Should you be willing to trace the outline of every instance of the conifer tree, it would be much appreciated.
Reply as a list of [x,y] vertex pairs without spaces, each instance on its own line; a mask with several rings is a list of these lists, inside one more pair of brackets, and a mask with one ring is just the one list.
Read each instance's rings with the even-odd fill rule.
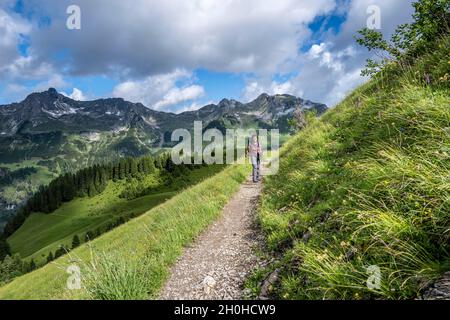
[[2,237],[1,239],[0,237],[0,263],[6,256],[11,254],[10,249],[10,247],[6,239]]
[[47,259],[47,263],[48,263],[54,260],[54,257],[52,252],[50,251],[48,255],[46,261]]
[[78,236],[79,235],[74,235],[72,242],[72,249],[73,249],[77,248],[80,244],[80,240]]
[[36,263],[35,263],[34,259],[31,259],[30,263],[29,261],[28,272],[30,272],[36,269],[37,267]]
[[93,197],[93,196],[97,195],[97,191],[93,182],[91,181],[89,186],[88,189],[88,195],[89,197]]
[[138,168],[137,165],[136,160],[132,159],[130,159],[130,174],[132,177],[136,177],[138,172]]
[[94,239],[95,237],[95,235],[93,231],[88,231],[87,233],[86,231],[85,238],[85,242],[88,242]]

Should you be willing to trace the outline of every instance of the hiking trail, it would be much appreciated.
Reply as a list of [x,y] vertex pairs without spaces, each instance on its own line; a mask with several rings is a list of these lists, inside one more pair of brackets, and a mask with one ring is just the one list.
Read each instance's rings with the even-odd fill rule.
[[160,299],[166,299],[177,300],[181,299],[194,300],[210,299],[211,300],[242,299],[246,294],[243,286],[244,282],[254,269],[264,263],[255,253],[255,248],[260,245],[263,239],[256,226],[256,209],[262,186],[261,182],[253,183],[249,177],[240,187],[238,191],[225,206],[221,215],[216,221],[200,234],[191,246],[187,247],[171,269],[171,275],[160,293]]

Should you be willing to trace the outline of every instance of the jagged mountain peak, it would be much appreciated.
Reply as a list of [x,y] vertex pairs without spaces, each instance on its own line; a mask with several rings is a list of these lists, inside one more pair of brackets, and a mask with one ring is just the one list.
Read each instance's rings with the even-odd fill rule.
[[271,97],[270,95],[266,93],[263,93],[258,96],[257,100],[260,99],[267,99]]
[[42,101],[49,100],[54,100],[64,98],[68,100],[73,100],[59,93],[58,92],[55,88],[49,88],[48,90],[41,92],[35,92],[30,94],[25,98],[23,102],[29,101],[44,100]]
[[[114,140],[123,139],[127,144],[134,140],[139,146],[139,150],[167,146],[171,132],[176,129],[192,129],[194,121],[202,121],[204,126],[210,128],[244,128],[258,126],[265,128],[277,128],[285,132],[289,130],[288,119],[296,108],[315,108],[320,115],[326,110],[326,106],[308,101],[289,95],[276,95],[272,96],[265,93],[248,103],[242,103],[233,99],[223,99],[217,104],[210,104],[198,110],[177,114],[153,110],[140,103],[133,103],[120,98],[99,99],[91,101],[77,101],[65,96],[52,87],[45,91],[31,94],[21,102],[0,107],[0,139],[4,138],[9,140],[3,142],[5,149],[0,150],[7,156],[10,151],[9,146],[16,144],[26,144],[30,141],[37,141],[33,136],[58,134],[62,136],[61,141],[64,145],[64,137],[77,136],[87,132],[102,134],[106,136],[111,135]],[[43,147],[44,141],[30,144],[30,150],[26,156],[33,156],[33,151]],[[137,149],[125,147],[121,144],[120,150]]]
[[51,95],[57,95],[58,93],[56,89],[51,87],[46,91]]

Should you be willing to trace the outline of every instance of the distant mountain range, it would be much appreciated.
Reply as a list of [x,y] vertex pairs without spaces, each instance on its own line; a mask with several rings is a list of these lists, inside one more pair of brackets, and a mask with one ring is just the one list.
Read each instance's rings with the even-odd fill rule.
[[[64,96],[51,87],[48,91],[30,94],[23,102],[0,106],[0,162],[7,163],[21,161],[25,159],[59,157],[71,161],[76,158],[84,162],[94,159],[108,158],[112,155],[129,156],[137,156],[158,148],[169,146],[172,131],[178,128],[192,129],[194,121],[202,121],[205,128],[217,128],[221,130],[228,128],[279,128],[283,133],[288,130],[287,121],[296,108],[313,109],[320,115],[327,109],[326,105],[305,100],[289,95],[279,95],[271,96],[263,94],[253,101],[245,104],[234,100],[223,99],[218,105],[210,104],[196,111],[184,112],[180,114],[169,113],[153,110],[140,103],[132,103],[120,98],[102,99],[91,101],[76,101]],[[83,160],[78,156],[83,155]]]

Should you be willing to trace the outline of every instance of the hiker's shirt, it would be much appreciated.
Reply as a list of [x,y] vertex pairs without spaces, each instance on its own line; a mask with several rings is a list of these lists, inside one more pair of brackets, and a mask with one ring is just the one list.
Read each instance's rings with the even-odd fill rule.
[[262,149],[259,143],[251,143],[248,148],[249,152],[249,156],[252,157],[257,157],[259,153],[260,157],[262,154]]
[[262,153],[262,149],[259,143],[250,143],[248,149],[249,156],[251,159],[251,161],[253,165],[257,165],[258,155],[261,157]]

